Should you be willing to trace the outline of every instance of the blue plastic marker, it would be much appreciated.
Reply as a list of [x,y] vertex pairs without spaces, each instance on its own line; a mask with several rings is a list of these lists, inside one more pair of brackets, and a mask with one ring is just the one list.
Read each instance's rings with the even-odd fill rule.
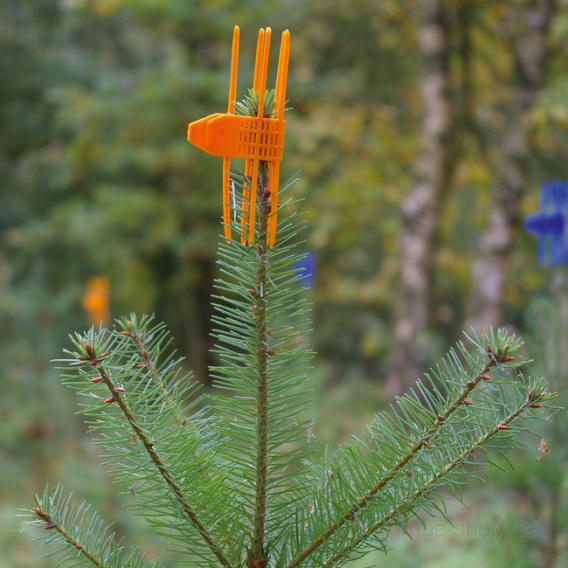
[[304,257],[294,265],[294,269],[298,272],[299,282],[304,287],[313,288],[315,284],[316,258],[315,254],[311,252],[306,252]]
[[529,233],[534,234],[538,237],[537,254],[539,264],[547,266],[568,264],[568,182],[553,181],[541,183],[540,207],[539,212],[526,217],[524,224],[525,228]]

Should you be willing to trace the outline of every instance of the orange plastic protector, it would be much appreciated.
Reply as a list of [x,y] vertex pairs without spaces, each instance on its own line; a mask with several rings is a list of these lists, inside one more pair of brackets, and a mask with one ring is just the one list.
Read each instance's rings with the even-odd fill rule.
[[284,109],[290,48],[290,35],[288,31],[283,32],[276,80],[275,97],[275,108],[270,117],[265,116],[264,108],[271,36],[270,28],[259,30],[253,82],[253,90],[258,93],[259,100],[257,117],[235,116],[235,108],[240,30],[236,25],[233,36],[228,108],[227,114],[216,113],[188,125],[188,141],[210,154],[223,157],[223,217],[227,241],[231,239],[230,222],[230,158],[242,158],[246,160],[245,175],[249,181],[243,188],[243,196],[241,226],[241,241],[251,246],[254,240],[256,205],[256,194],[260,160],[270,162],[269,190],[271,194],[272,210],[267,226],[267,237],[269,246],[274,246],[277,223],[276,214],[278,205],[279,163],[282,159],[285,133]]

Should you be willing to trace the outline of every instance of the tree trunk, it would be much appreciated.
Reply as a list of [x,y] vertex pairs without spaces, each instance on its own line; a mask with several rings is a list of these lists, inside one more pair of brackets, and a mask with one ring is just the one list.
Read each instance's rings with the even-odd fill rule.
[[488,219],[488,225],[480,239],[480,254],[473,268],[472,315],[467,323],[467,328],[472,327],[480,333],[500,324],[502,320],[503,292],[506,278],[508,261],[515,239],[515,228],[520,225],[519,210],[521,200],[529,186],[528,166],[530,158],[526,131],[524,127],[525,117],[535,103],[542,82],[543,70],[547,54],[547,37],[555,5],[555,0],[532,0],[520,5],[509,5],[511,12],[506,26],[515,66],[515,73],[511,96],[511,104],[506,122],[494,193],[494,204]]
[[422,56],[420,86],[424,111],[420,139],[420,147],[414,170],[414,187],[402,203],[402,225],[399,236],[401,265],[400,284],[396,313],[395,342],[387,378],[387,390],[389,395],[400,394],[408,380],[417,378],[423,371],[426,363],[423,342],[429,323],[430,300],[436,248],[435,244],[438,225],[453,168],[454,156],[452,149],[452,114],[449,95],[450,87],[448,63],[448,27],[444,17],[444,0],[421,0],[418,17],[418,40]]

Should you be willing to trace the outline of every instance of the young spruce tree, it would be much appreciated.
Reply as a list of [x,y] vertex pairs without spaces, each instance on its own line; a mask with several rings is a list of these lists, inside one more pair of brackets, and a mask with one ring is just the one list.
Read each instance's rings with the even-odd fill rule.
[[[198,395],[192,376],[185,376],[171,350],[167,330],[148,316],[119,319],[111,330],[91,328],[86,334],[74,334],[62,376],[64,384],[78,391],[81,408],[105,463],[111,465],[113,478],[130,498],[129,507],[176,551],[176,565],[242,568],[344,567],[349,559],[374,549],[387,550],[389,532],[398,526],[405,532],[411,520],[443,509],[441,488],[459,498],[461,485],[471,477],[482,477],[481,462],[494,463],[489,451],[500,453],[513,444],[518,425],[543,417],[543,403],[551,399],[542,380],[531,380],[520,371],[521,361],[516,358],[522,341],[502,330],[484,337],[468,336],[408,394],[397,399],[388,411],[378,413],[363,435],[322,458],[314,458],[310,417],[310,351],[307,345],[308,311],[299,282],[296,208],[288,201],[280,208],[276,244],[270,248],[266,229],[271,211],[267,162],[260,162],[254,247],[234,240],[220,244],[214,333],[221,365],[210,370],[217,388],[214,394]],[[142,568],[161,566],[160,561],[150,561],[115,537],[111,528],[84,503],[78,504],[60,488],[35,496],[35,507],[23,513],[33,518],[28,523],[43,530],[38,538],[61,567]],[[237,114],[256,115],[258,94],[251,92],[236,108]],[[247,174],[232,175],[233,191],[247,192]],[[270,112],[275,96],[266,94],[265,108]],[[234,217],[232,231],[241,235],[241,224]]]

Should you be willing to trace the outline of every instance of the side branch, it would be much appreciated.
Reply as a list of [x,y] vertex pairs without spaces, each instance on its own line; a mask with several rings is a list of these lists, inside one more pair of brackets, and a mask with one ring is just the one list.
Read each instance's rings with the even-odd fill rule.
[[126,401],[123,392],[124,389],[115,386],[105,368],[101,366],[98,370],[102,379],[111,393],[111,400],[107,399],[110,402],[116,402],[133,430],[137,438],[141,441],[151,461],[155,466],[163,479],[173,493],[183,512],[185,513],[213,553],[218,559],[222,566],[233,568],[233,564],[227,559],[216,543],[211,535],[187,500],[180,486],[173,477],[171,473],[160,457],[153,444],[137,421]]
[[465,450],[429,479],[418,489],[413,492],[397,506],[373,524],[370,528],[363,530],[359,536],[346,547],[323,562],[321,566],[335,566],[337,562],[354,550],[368,538],[402,513],[415,501],[448,475],[457,467],[463,463],[470,455],[483,446],[503,430],[509,430],[508,425],[530,407],[538,408],[540,404],[536,401],[539,397],[535,397],[534,392],[529,392],[526,400],[513,412],[469,446]]
[[106,566],[100,558],[99,558],[79,541],[68,532],[64,528],[53,515],[39,507],[34,507],[33,511],[43,522],[42,529],[55,531],[60,534],[64,541],[73,547],[85,558],[98,568],[106,568]]
[[[507,355],[509,344],[494,353],[489,353],[488,361],[472,380],[467,381],[460,393],[448,406],[444,412],[436,417],[433,423],[424,433],[421,437],[413,442],[409,451],[376,483],[354,504],[342,514],[340,518],[323,532],[291,562],[285,568],[296,568],[338,530],[346,523],[354,518],[358,512],[368,505],[375,495],[385,487],[419,452],[423,447],[428,446],[430,439],[445,421],[463,405],[468,403],[467,397],[475,387],[488,378],[489,371],[501,363],[511,361],[511,357]],[[533,398],[531,404],[535,402]]]

